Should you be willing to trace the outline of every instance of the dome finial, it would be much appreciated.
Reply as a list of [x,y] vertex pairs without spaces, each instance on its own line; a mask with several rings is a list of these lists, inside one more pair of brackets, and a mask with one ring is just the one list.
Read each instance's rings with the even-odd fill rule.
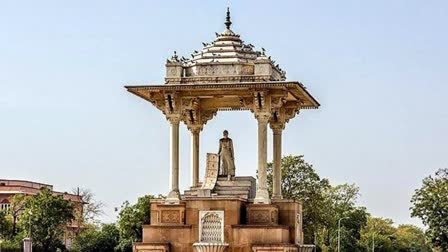
[[230,29],[230,27],[232,23],[230,19],[230,11],[229,7],[227,7],[227,11],[226,20],[225,24],[227,29]]

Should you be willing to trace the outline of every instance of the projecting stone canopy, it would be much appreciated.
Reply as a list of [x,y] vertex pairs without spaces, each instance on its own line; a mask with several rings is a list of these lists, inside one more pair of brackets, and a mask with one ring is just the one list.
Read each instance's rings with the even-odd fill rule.
[[271,82],[269,83],[213,84],[205,85],[181,85],[143,86],[133,86],[127,87],[129,91],[141,97],[150,102],[169,118],[173,116],[178,117],[189,127],[201,127],[214,117],[218,111],[241,110],[248,110],[254,113],[259,112],[266,112],[271,114],[271,122],[277,122],[286,123],[298,113],[302,109],[316,108],[320,105],[316,101],[299,82]]

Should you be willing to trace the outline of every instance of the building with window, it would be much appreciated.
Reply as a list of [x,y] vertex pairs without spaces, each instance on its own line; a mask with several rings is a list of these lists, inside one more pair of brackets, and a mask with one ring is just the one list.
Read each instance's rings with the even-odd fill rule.
[[[41,183],[29,181],[19,180],[12,180],[0,179],[0,211],[10,211],[11,203],[11,198],[17,194],[32,195],[37,195],[42,188],[47,188],[51,190],[54,195],[62,195],[64,199],[71,201],[74,204],[76,213],[75,216],[83,216],[78,213],[82,213],[83,209],[83,203],[82,198],[80,195],[63,192],[54,191],[52,185]],[[75,220],[67,224],[63,239],[64,244],[68,247],[71,246],[73,237],[81,227],[81,222]]]

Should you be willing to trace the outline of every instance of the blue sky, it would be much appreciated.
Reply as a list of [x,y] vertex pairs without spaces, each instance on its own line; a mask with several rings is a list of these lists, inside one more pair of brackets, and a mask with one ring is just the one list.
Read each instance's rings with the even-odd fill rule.
[[[166,193],[168,186],[169,156],[169,126],[162,114],[145,101],[126,92],[123,86],[129,84],[155,84],[163,82],[165,61],[175,49],[179,54],[186,56],[214,38],[214,32],[223,31],[226,1],[1,1],[0,11],[0,178],[23,179],[53,184],[57,190],[68,191],[77,186],[91,189],[98,199],[106,203],[104,221],[115,221],[114,209],[126,200],[134,201],[140,195]],[[288,79],[302,81],[323,106],[318,110],[305,110],[287,125],[283,146],[284,154],[304,154],[307,161],[313,164],[320,175],[328,178],[334,183],[356,183],[361,189],[360,205],[365,205],[373,215],[388,217],[399,223],[420,223],[409,216],[410,198],[414,190],[421,185],[422,178],[448,165],[448,102],[447,43],[448,5],[446,1],[252,1],[231,1],[233,28],[247,42],[263,48],[287,71]],[[249,112],[222,112],[207,125],[201,135],[201,178],[205,164],[205,152],[217,152],[218,140],[223,129],[228,129],[235,145],[237,175],[256,175],[256,122]],[[189,132],[181,126],[181,186],[184,190],[189,184]]]

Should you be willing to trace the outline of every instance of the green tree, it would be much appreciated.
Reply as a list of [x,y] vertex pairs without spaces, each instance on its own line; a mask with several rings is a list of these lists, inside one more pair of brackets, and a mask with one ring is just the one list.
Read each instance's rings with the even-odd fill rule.
[[[325,225],[325,214],[326,210],[325,199],[325,191],[329,189],[330,187],[328,180],[320,178],[313,168],[313,166],[305,161],[302,155],[300,156],[294,156],[290,155],[282,158],[281,162],[282,184],[282,193],[284,198],[293,199],[302,202],[303,212],[303,227],[305,243],[314,243],[315,239],[315,235],[321,226]],[[273,175],[272,163],[268,163],[268,172],[267,176],[269,189],[271,191]]]
[[0,239],[4,240],[6,238],[10,236],[11,224],[7,217],[7,212],[5,211],[0,211]]
[[[358,242],[361,236],[361,229],[366,225],[368,213],[365,208],[356,206],[356,201],[359,195],[359,188],[353,184],[344,184],[332,187],[327,179],[320,178],[311,164],[307,163],[302,156],[290,156],[283,157],[281,161],[282,177],[282,193],[285,198],[294,199],[301,202],[303,207],[303,223],[304,239],[305,243],[311,244],[316,243],[321,251],[332,251],[336,250],[337,244],[337,223],[340,218],[345,217],[344,221],[341,224],[341,246],[344,251],[359,251],[361,248]],[[273,177],[272,163],[268,163],[268,178],[269,190],[271,190]]]
[[426,234],[430,240],[434,247],[438,247],[443,251],[448,251],[448,172],[448,168],[440,169],[435,173],[435,176],[429,176],[423,179],[423,183],[422,187],[416,190],[411,200],[413,204],[411,208],[411,217],[419,217],[428,228]]
[[394,244],[396,229],[393,225],[393,220],[385,218],[369,217],[367,221],[367,225],[362,229],[361,234],[361,239],[360,243],[367,251],[371,251],[374,243],[376,252],[395,252]]
[[100,229],[93,225],[90,225],[80,232],[75,239],[71,250],[75,252],[110,252],[115,250],[115,248],[119,243],[119,232],[115,224],[103,224]]
[[361,247],[358,242],[360,238],[361,229],[366,225],[368,214],[365,208],[356,206],[356,202],[359,195],[359,188],[353,184],[344,184],[330,187],[325,192],[325,225],[319,231],[319,241],[318,245],[325,251],[336,251],[337,247],[338,221],[342,218],[341,223],[341,251],[360,251]]
[[9,214],[11,215],[12,221],[12,232],[10,236],[15,237],[18,232],[18,227],[17,222],[18,224],[18,219],[23,210],[25,206],[25,201],[28,196],[24,194],[17,194],[10,198],[10,210]]
[[394,242],[395,251],[400,252],[429,252],[432,250],[426,242],[425,234],[423,230],[413,225],[406,224],[408,225],[399,225],[397,229],[395,235],[396,238]]
[[142,241],[142,225],[150,223],[150,200],[155,197],[151,195],[147,195],[139,198],[136,204],[132,205],[127,201],[124,202],[119,212],[118,217],[117,226],[119,231],[120,237],[120,243],[118,246],[117,250],[125,252],[126,251],[132,251],[132,242],[137,242]]
[[64,199],[62,195],[55,196],[49,189],[44,188],[36,195],[32,197],[27,197],[25,201],[23,210],[18,223],[23,227],[24,232],[31,231],[31,237],[37,249],[46,252],[56,251],[59,248],[65,249],[61,242],[66,224],[74,218],[73,214],[74,208],[71,202]]

